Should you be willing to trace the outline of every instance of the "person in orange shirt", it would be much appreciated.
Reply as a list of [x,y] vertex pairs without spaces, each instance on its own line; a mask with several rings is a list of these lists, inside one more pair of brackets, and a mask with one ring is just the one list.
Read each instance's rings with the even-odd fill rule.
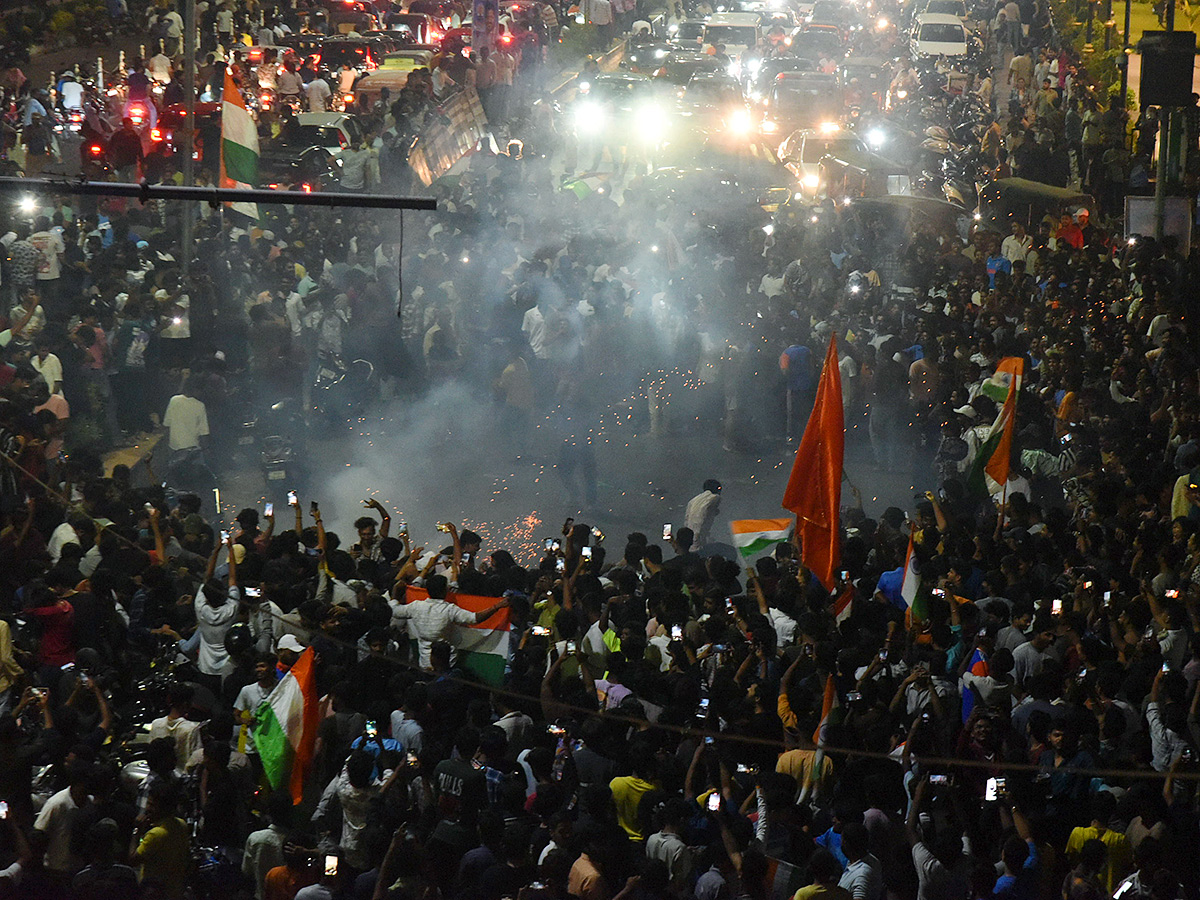
[[303,849],[293,844],[284,844],[284,865],[270,869],[264,878],[263,900],[293,900],[300,889],[317,883],[319,879],[317,865]]

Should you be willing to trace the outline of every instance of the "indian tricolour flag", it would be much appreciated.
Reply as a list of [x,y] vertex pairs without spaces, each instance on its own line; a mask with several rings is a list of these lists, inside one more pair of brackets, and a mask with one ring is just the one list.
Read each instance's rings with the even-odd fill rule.
[[288,785],[294,803],[299,804],[303,798],[303,788],[306,771],[312,760],[318,722],[318,698],[315,682],[314,650],[308,647],[257,710],[254,737],[265,773],[273,790]]
[[790,538],[794,524],[791,518],[772,519],[733,520],[730,524],[733,544],[743,558],[748,559],[771,548],[780,543],[786,542]]
[[[506,607],[480,623],[469,625],[454,625],[450,643],[456,648],[457,664],[466,670],[472,672],[489,685],[497,686],[502,685],[510,652],[510,618],[509,611]],[[447,596],[448,601],[472,612],[487,610],[496,604],[497,598],[450,592]],[[406,602],[428,599],[428,594],[424,589],[408,586],[406,593]]]
[[[225,188],[244,189],[256,186],[258,179],[259,144],[256,125],[228,69],[225,75],[222,107],[221,186]],[[257,203],[231,203],[231,208],[253,218],[258,219]]]

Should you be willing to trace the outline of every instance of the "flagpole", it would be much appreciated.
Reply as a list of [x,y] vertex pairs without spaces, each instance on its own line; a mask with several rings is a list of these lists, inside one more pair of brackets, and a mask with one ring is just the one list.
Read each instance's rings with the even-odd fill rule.
[[1002,499],[998,517],[997,536],[1002,533],[1006,518],[1007,493],[1008,483],[1007,478],[1002,490]]
[[[183,73],[185,114],[182,140],[183,152],[181,172],[184,187],[195,186],[194,161],[195,133],[194,129],[196,92],[195,87],[196,40],[197,33],[196,18],[196,0],[187,0],[184,9],[184,38],[183,43],[184,69]],[[182,223],[181,246],[182,251],[181,272],[184,282],[188,279],[193,252],[195,211],[192,204],[186,203],[182,205]]]

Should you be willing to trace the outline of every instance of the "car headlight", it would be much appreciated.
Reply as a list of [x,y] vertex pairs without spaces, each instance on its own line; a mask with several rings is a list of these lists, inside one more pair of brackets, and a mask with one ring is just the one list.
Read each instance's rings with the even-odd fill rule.
[[778,123],[771,120],[764,120],[762,127],[762,131],[767,134],[778,132]]
[[877,19],[876,24],[876,30],[881,31],[885,31],[890,25],[889,21],[886,17],[882,16]]
[[737,78],[740,74],[740,62],[737,60],[732,60],[727,67],[727,71],[730,76]]
[[831,134],[840,130],[840,125],[836,122],[828,121],[826,122],[822,122],[819,126],[819,131],[823,134]]
[[656,59],[662,59],[667,56],[669,51],[661,48],[655,50],[654,55]]
[[865,137],[868,144],[875,149],[882,147],[887,141],[887,137],[884,131],[878,128],[872,128],[866,132]]
[[581,81],[578,86],[579,92],[585,94],[589,93],[591,88],[591,83],[588,81]]
[[749,111],[743,108],[733,109],[728,118],[728,128],[730,132],[739,135],[746,135],[752,130],[752,120]]
[[666,130],[666,118],[665,111],[656,105],[647,105],[636,110],[634,117],[634,126],[639,139],[646,143],[656,143],[664,137]]
[[803,176],[802,181],[802,185],[807,189],[811,191],[816,191],[820,184],[820,178],[818,174],[810,173]]
[[747,62],[747,69],[752,77],[756,77],[760,70],[762,65],[762,59],[754,58]]
[[605,111],[598,103],[585,103],[577,106],[575,110],[576,131],[586,134],[593,134],[597,132],[604,126],[607,117]]

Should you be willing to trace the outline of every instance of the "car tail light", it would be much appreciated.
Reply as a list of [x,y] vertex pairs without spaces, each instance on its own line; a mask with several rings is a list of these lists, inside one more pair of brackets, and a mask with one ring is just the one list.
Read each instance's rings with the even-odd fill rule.
[[163,135],[161,130],[157,128],[153,128],[150,132],[150,137],[152,141],[158,142],[163,139]]
[[352,104],[354,101],[354,95],[349,93],[344,95],[343,100],[344,104]]
[[277,183],[271,183],[267,185],[268,189],[275,190],[279,189],[280,185]]
[[104,151],[102,146],[98,144],[91,144],[88,148],[89,155],[94,158],[98,158],[102,156]]
[[300,187],[302,192],[307,193],[312,193],[313,189],[311,185],[307,183],[302,183]]

